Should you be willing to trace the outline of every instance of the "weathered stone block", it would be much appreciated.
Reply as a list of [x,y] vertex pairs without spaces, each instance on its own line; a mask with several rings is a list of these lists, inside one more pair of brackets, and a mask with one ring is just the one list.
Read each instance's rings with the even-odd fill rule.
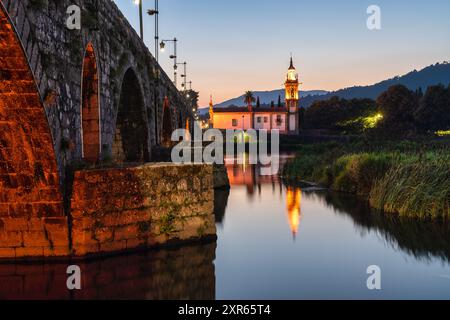
[[35,257],[43,257],[44,255],[44,248],[42,247],[17,247],[19,248],[15,248],[15,256],[16,258]]
[[23,234],[23,238],[24,246],[27,247],[46,247],[50,246],[50,243],[47,237],[46,233],[39,231],[25,231],[21,234]]
[[0,247],[3,248],[16,247],[20,247],[23,245],[23,241],[22,232],[18,231],[2,231],[4,232],[0,232]]

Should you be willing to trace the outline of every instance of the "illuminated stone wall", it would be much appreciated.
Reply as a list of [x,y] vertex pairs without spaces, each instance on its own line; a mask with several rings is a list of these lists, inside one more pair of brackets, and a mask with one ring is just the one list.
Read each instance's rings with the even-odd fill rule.
[[63,207],[53,143],[44,108],[30,68],[19,40],[16,35],[13,28],[4,11],[0,9],[0,258],[17,258],[39,256],[67,255],[69,251],[68,228],[67,218],[64,217]]
[[71,212],[69,217],[0,217],[0,259],[30,258],[99,255],[123,251],[184,242],[216,238],[214,211],[213,169],[210,165],[180,165],[155,163],[136,167],[79,171],[75,173],[74,190],[71,203]]
[[182,165],[150,164],[144,166],[120,169],[82,171],[76,172],[72,202],[72,248],[75,255],[95,254],[134,249],[141,247],[150,247],[156,245],[212,237],[216,235],[214,212],[213,169],[208,165]]
[[[137,88],[143,100],[143,111],[142,116],[145,123],[147,148],[149,152],[156,143],[156,131],[161,137],[163,120],[162,106],[165,97],[169,97],[170,107],[178,110],[171,113],[174,128],[179,123],[184,123],[185,119],[176,119],[180,116],[186,118],[189,113],[185,101],[173,85],[172,81],[158,65],[148,49],[117,7],[113,0],[80,0],[75,2],[82,6],[82,30],[67,30],[66,25],[67,16],[66,8],[75,3],[70,0],[49,0],[47,5],[39,6],[40,1],[22,0],[0,0],[1,10],[7,12],[11,19],[17,35],[25,50],[25,56],[38,87],[38,91],[45,105],[45,111],[52,136],[62,186],[64,185],[66,168],[82,159],[83,134],[82,129],[82,90],[83,60],[87,49],[91,43],[97,66],[99,86],[100,124],[100,159],[111,156],[116,128],[116,122],[125,74],[131,69],[135,75],[138,83]],[[155,86],[157,73],[160,73],[159,85]],[[94,144],[88,141],[86,148],[91,148]],[[3,45],[10,45],[10,41],[3,40]],[[96,156],[95,152],[87,152],[93,154],[92,159]],[[126,103],[127,97],[122,98]]]

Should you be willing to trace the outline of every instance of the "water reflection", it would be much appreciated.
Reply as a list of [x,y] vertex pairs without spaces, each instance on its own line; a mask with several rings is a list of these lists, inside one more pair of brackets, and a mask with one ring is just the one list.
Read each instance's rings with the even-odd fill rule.
[[[254,198],[256,191],[261,195],[261,186],[264,184],[271,184],[274,192],[277,186],[281,193],[282,182],[278,175],[279,172],[282,167],[291,156],[287,155],[280,156],[280,158],[275,160],[277,161],[276,165],[263,165],[259,164],[255,165],[250,165],[250,158],[248,155],[244,155],[242,164],[238,164],[238,158],[226,158],[225,163],[230,183],[233,186],[245,186],[247,190],[247,195],[250,200]],[[262,174],[263,169],[264,169],[271,174]]]
[[[231,186],[245,186],[248,199],[253,200],[256,189],[258,196],[261,196],[262,190],[262,185],[271,185],[273,196],[277,193],[281,195],[283,194],[285,187],[279,175],[280,171],[286,163],[292,156],[288,154],[279,156],[277,165],[249,165],[250,156],[246,155],[243,156],[243,164],[238,164],[238,158],[226,158],[225,163]],[[300,225],[301,209],[301,200],[302,192],[299,187],[286,187],[286,209],[288,222],[292,233],[293,239],[295,240]],[[220,201],[216,202],[216,207],[222,209],[225,195],[220,191],[216,191],[216,197],[224,197]],[[222,222],[224,211],[222,215],[216,215],[216,221]],[[262,174],[263,167],[269,174]],[[228,199],[229,192],[226,198]]]
[[[303,189],[298,186],[286,186],[276,171],[270,175],[261,175],[261,165],[249,165],[247,155],[245,164],[237,164],[237,159],[225,159],[226,166],[231,185],[235,187],[240,186],[245,186],[248,199],[253,201],[257,189],[260,198],[263,185],[271,185],[272,194],[270,198],[261,200],[269,203],[275,201],[282,201],[283,197],[281,195],[285,196],[287,218],[293,238],[297,237],[302,216],[302,196],[310,200],[320,202],[336,214],[351,217],[361,236],[373,232],[378,233],[394,250],[400,250],[418,259],[429,260],[436,257],[448,262],[450,261],[450,224],[441,222],[419,221],[390,214],[383,214],[369,208],[366,202],[354,196],[338,193],[310,191],[307,187]],[[216,215],[217,222],[223,222],[228,194],[218,194],[221,199],[218,206],[220,214]],[[280,155],[279,164],[279,172],[292,155]],[[279,193],[281,198],[273,197]],[[305,212],[312,215],[312,212]],[[264,197],[269,197],[265,193]]]
[[334,210],[337,214],[350,216],[361,234],[365,234],[369,232],[377,232],[385,239],[390,246],[403,251],[419,260],[424,260],[429,261],[435,257],[442,259],[443,261],[450,262],[450,224],[442,222],[420,221],[413,219],[391,214],[383,214],[369,208],[366,202],[359,200],[358,198],[346,195],[333,193],[325,193],[321,194],[316,194],[326,205]]
[[215,299],[215,268],[213,264],[216,251],[216,243],[208,243],[178,248],[158,250],[85,262],[74,262],[81,267],[82,277],[82,290],[69,292],[66,286],[66,269],[69,263],[37,264],[0,264],[0,299],[150,299],[154,300],[179,299],[193,299],[198,300]]
[[[395,215],[384,215],[369,209],[367,203],[352,196],[315,190],[304,186],[285,186],[277,174],[270,176],[261,175],[260,166],[238,165],[231,160],[226,163],[231,185],[230,194],[222,197],[219,217],[217,257],[215,261],[216,271],[216,298],[221,299],[430,299],[444,299],[450,296],[450,224],[420,221],[402,218]],[[367,290],[367,267],[375,263],[383,269],[383,291]],[[280,157],[280,169],[288,158]]]
[[294,240],[298,232],[300,222],[301,210],[301,189],[293,187],[288,187],[286,191],[287,211],[288,215],[288,219],[293,236]]

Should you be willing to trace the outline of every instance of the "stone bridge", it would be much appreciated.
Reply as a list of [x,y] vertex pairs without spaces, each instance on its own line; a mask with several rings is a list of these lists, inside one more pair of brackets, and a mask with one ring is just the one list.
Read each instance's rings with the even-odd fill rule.
[[[152,148],[167,140],[173,129],[183,127],[191,116],[187,101],[159,65],[113,1],[109,0],[0,0],[0,217],[40,218],[67,217],[70,203],[62,199],[70,197],[71,177],[68,173],[81,166],[106,163],[144,163],[152,161]],[[74,4],[81,8],[82,30],[69,30],[66,25],[68,7]]]

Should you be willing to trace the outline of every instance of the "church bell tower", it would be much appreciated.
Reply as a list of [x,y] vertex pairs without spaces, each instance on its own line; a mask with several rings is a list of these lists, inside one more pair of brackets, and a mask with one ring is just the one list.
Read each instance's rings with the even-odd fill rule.
[[212,95],[210,96],[209,111],[209,126],[210,128],[214,128],[214,107],[213,102]]
[[290,66],[288,70],[287,77],[285,84],[286,100],[286,106],[288,113],[288,130],[289,134],[299,134],[299,82],[298,75],[294,66],[292,56],[291,57],[290,62]]

